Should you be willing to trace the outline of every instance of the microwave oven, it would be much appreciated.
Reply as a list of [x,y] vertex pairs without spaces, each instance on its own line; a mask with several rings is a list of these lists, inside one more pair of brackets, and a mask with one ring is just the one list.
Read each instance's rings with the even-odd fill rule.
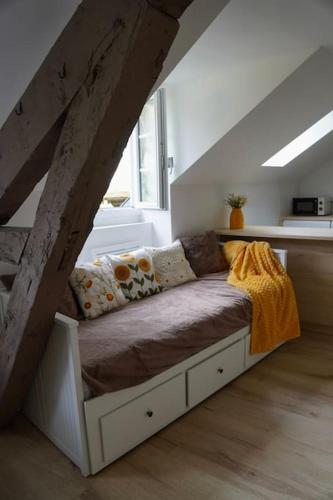
[[302,198],[293,198],[293,215],[314,216],[321,216],[330,214],[330,199],[323,197],[306,197]]

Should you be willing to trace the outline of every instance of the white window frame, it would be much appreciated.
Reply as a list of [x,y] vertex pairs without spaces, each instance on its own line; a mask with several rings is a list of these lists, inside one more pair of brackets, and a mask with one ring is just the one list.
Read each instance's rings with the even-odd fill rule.
[[156,143],[157,142],[156,172],[157,176],[157,203],[148,203],[141,200],[140,168],[139,159],[140,158],[139,150],[138,123],[135,127],[134,134],[134,166],[133,179],[135,184],[134,193],[134,207],[145,209],[167,210],[168,206],[168,197],[167,192],[168,182],[167,159],[166,128],[165,97],[165,89],[160,89],[156,91],[156,100],[155,115],[157,135]]

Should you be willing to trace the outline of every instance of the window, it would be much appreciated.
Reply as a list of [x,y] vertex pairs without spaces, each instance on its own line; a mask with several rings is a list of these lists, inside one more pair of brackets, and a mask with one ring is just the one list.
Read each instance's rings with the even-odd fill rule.
[[166,208],[166,199],[167,177],[165,165],[166,154],[164,112],[164,93],[162,89],[154,94],[145,104],[138,122],[129,140],[117,169],[101,204],[101,208],[128,207],[157,208]]
[[333,130],[333,111],[331,111],[309,128],[302,133],[263,164],[264,167],[284,167],[294,159],[305,151],[322,138]]
[[101,206],[101,208],[128,207],[133,207],[133,192],[132,179],[133,151],[132,136],[129,140],[117,169],[112,179],[108,189],[104,196]]
[[166,181],[165,176],[165,136],[164,113],[164,94],[162,89],[151,97],[144,107],[136,128],[137,138],[137,154],[138,174],[137,178],[138,186],[138,202],[142,207],[165,208],[166,204],[165,195],[165,185]]

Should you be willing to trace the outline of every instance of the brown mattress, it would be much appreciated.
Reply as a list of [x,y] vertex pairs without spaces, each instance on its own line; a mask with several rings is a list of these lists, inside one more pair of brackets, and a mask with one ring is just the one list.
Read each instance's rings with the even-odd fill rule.
[[79,328],[79,341],[83,378],[95,396],[133,386],[143,382],[239,330],[251,322],[251,302],[246,294],[226,282],[227,272],[204,276],[199,279],[131,304],[94,320],[81,321]]

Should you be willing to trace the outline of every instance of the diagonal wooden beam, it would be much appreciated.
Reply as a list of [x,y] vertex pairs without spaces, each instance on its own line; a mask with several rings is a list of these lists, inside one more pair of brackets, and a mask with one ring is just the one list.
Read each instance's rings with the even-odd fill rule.
[[61,294],[78,255],[92,227],[94,217],[145,101],[162,67],[163,61],[178,29],[177,20],[153,8],[144,0],[136,0],[129,2],[111,2],[123,5],[125,16],[120,15],[100,47],[100,58],[88,75],[82,88],[71,104],[36,216],[36,221],[23,254],[20,270],[15,279],[5,319],[0,334],[0,424],[6,423],[20,408],[27,393],[45,346]]
[[[90,0],[83,0],[34,77],[15,108],[8,117],[0,132],[0,198],[4,195],[48,132],[69,104],[86,78],[89,68],[89,63],[102,39],[108,32],[117,15],[117,9],[112,10],[109,0],[100,0],[98,10],[94,1]],[[65,64],[66,78],[58,78],[64,68]]]
[[188,6],[193,2],[186,0],[147,0],[152,6],[161,11],[175,18],[179,18],[183,13]]
[[[91,69],[101,57],[104,41],[112,28],[120,19],[125,27],[129,22],[134,0],[83,0],[72,18],[58,39],[15,108],[9,116],[0,132],[0,224],[5,224],[13,214],[18,202],[24,200],[50,165],[48,158],[43,169],[39,154],[44,155],[45,147],[56,135],[48,133],[76,95]],[[180,11],[192,2],[182,0]],[[15,191],[19,200],[15,203]],[[35,164],[39,165],[40,170],[38,173]],[[35,151],[43,141],[39,151]],[[176,4],[176,0],[171,3]]]
[[[19,171],[14,169],[9,171],[10,179],[8,176],[6,182],[3,182],[4,187],[0,199],[0,225],[6,224],[21,206],[37,184],[49,170],[65,119],[66,113],[64,112],[51,128],[34,151],[29,159],[25,163]],[[1,172],[1,179],[3,180],[5,172]]]
[[4,262],[14,264],[19,264],[29,236],[30,232],[30,228],[1,227],[0,230],[0,262]]

